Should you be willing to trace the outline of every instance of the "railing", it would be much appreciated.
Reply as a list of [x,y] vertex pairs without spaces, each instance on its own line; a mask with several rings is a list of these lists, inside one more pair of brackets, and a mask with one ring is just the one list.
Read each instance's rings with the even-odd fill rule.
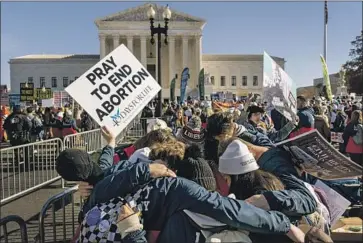
[[18,146],[5,148],[0,150],[1,188],[0,196],[1,200],[0,203],[3,204],[7,203],[19,197],[46,185],[50,184],[60,179],[60,178],[55,169],[55,165],[56,159],[61,151],[63,150],[63,141],[57,138]]
[[126,137],[130,139],[134,138],[138,138],[142,137],[147,134],[147,127],[150,121],[155,119],[157,118],[153,117],[151,118],[138,118],[134,120],[131,124],[132,125],[130,129],[127,130]]
[[[26,224],[24,220],[20,217],[16,215],[10,215],[6,217],[0,219],[0,225],[2,228],[3,234],[3,238],[5,243],[15,242],[28,243],[28,236]],[[10,237],[8,236],[10,235],[8,231],[7,224],[14,222],[20,227],[20,241],[18,241],[12,237],[11,238],[13,239],[9,240]],[[17,239],[19,236],[18,232],[14,230],[14,235],[15,235]]]
[[[0,149],[1,183],[1,193],[0,191],[1,204],[5,204],[37,189],[61,179],[55,169],[56,160],[60,152],[67,148],[74,148],[83,150],[92,153],[102,148],[105,144],[100,129],[69,135],[64,137],[63,141],[59,138],[36,142],[29,144]],[[50,198],[43,207],[39,216],[39,233],[35,238],[36,242],[55,242],[59,239],[64,242],[68,241],[75,233],[75,228],[78,224],[76,219],[78,206],[76,208],[74,193],[78,190],[78,186],[74,186]],[[137,116],[123,132],[117,136],[116,140],[117,144],[128,142],[132,142],[132,138],[139,138],[145,134],[146,128],[141,125],[140,116]],[[1,224],[4,228],[5,236],[5,242],[11,242],[6,240],[7,234],[7,230],[6,226],[7,222],[14,221],[20,225],[21,237],[21,242],[28,242],[25,222],[19,216],[9,216],[1,219]],[[81,207],[81,199],[79,199],[79,210]],[[50,217],[47,217],[50,209]],[[50,227],[51,231],[45,229]],[[66,214],[70,212],[70,217]],[[60,215],[61,220],[58,219]]]
[[66,190],[50,198],[44,205],[41,210],[39,217],[39,233],[35,239],[37,243],[54,242],[60,241],[64,242],[68,242],[75,234],[78,223],[78,213],[81,206],[81,198],[76,208],[75,198],[74,194],[78,191],[78,186],[74,186],[74,187],[66,189]]
[[64,149],[71,148],[84,150],[87,152],[93,152],[102,147],[102,140],[101,131],[100,129],[97,129],[89,131],[73,134],[72,134],[65,136],[63,140],[64,148]]

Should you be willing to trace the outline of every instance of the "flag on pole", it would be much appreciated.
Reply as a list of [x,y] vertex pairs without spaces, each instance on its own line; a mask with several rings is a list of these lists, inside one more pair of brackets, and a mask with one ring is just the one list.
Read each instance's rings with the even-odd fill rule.
[[176,82],[175,78],[173,78],[170,85],[170,99],[172,102],[175,101],[175,82]]
[[189,68],[187,67],[182,71],[181,78],[180,95],[180,104],[182,104],[184,102],[186,89],[188,82],[189,76],[190,78],[189,72]]
[[328,1],[325,1],[324,6],[324,12],[325,16],[324,14],[325,18],[324,16],[325,20],[325,24],[328,24]]
[[332,95],[330,79],[327,65],[325,60],[323,56],[321,54],[320,57],[322,65],[323,71],[324,82],[325,80],[326,93],[327,97],[326,97],[330,102],[332,99]]
[[204,68],[203,68],[200,70],[198,83],[199,91],[199,96],[200,100],[204,100],[205,93],[204,80]]

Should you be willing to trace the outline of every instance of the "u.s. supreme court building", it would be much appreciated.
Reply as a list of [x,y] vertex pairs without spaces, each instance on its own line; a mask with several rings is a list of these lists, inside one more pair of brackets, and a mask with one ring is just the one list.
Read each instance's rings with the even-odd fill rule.
[[[162,94],[164,99],[170,99],[170,82],[177,75],[176,88],[175,92],[176,96],[180,94],[180,78],[182,70],[187,66],[190,70],[190,76],[187,93],[191,95],[197,93],[199,71],[204,67],[206,75],[206,86],[205,90],[206,96],[218,92],[230,92],[238,96],[246,96],[249,92],[261,94],[263,77],[263,53],[252,55],[224,55],[202,54],[203,42],[203,29],[206,24],[205,20],[171,9],[172,15],[169,23],[168,40],[168,45],[162,44],[161,56],[161,74],[157,73],[157,44],[151,45],[150,40],[151,36],[150,29],[150,24],[147,14],[150,3],[128,9],[96,20],[95,23],[98,29],[100,47],[100,55],[92,55],[73,54],[65,55],[27,55],[10,59],[10,70],[11,94],[20,94],[20,83],[33,82],[35,88],[51,88],[55,90],[62,90],[120,44],[125,44],[156,79],[161,75],[162,85]],[[164,27],[162,15],[165,6],[152,4],[156,12],[155,20],[156,26],[159,22]],[[272,57],[283,68],[286,60],[278,57]]]

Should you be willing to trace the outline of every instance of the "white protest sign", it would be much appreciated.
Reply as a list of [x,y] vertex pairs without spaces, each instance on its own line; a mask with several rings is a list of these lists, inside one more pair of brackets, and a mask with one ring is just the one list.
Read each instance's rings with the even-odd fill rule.
[[43,99],[42,102],[42,107],[53,107],[54,105],[54,99],[52,98],[50,99]]
[[325,193],[327,197],[326,199],[330,213],[331,221],[331,225],[335,225],[335,224],[344,213],[346,209],[350,206],[351,202],[342,196],[337,192],[331,188],[321,181],[317,180],[315,184],[315,186],[323,190]]
[[107,126],[116,137],[142,110],[157,94],[161,89],[161,87],[147,70],[123,44],[122,44],[86,72],[74,82],[65,89],[91,116],[100,126]]

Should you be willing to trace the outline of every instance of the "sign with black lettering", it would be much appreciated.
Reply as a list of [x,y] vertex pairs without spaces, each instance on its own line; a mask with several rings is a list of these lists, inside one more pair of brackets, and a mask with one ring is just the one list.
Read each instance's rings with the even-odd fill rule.
[[318,178],[325,180],[332,180],[362,176],[362,167],[355,163],[335,149],[327,140],[323,138],[317,130],[314,130],[298,136],[292,139],[287,140],[277,144],[276,145],[288,151],[293,155],[292,158],[294,163],[303,167],[306,172]]
[[37,88],[35,89],[34,98],[38,100],[49,99],[53,98],[53,93],[51,89],[52,88],[44,88],[46,89],[41,88]]
[[285,116],[288,120],[293,121],[296,119],[297,105],[296,86],[294,82],[284,70],[264,51],[263,70],[263,100],[267,102],[266,110],[269,111],[275,109]]
[[100,126],[107,125],[115,135],[118,135],[142,110],[157,94],[162,89],[159,85],[148,71],[124,45],[121,45],[101,60],[65,89],[75,100],[78,104],[82,106]]
[[20,83],[20,101],[23,102],[31,101],[31,103],[34,99],[34,84],[32,83]]

